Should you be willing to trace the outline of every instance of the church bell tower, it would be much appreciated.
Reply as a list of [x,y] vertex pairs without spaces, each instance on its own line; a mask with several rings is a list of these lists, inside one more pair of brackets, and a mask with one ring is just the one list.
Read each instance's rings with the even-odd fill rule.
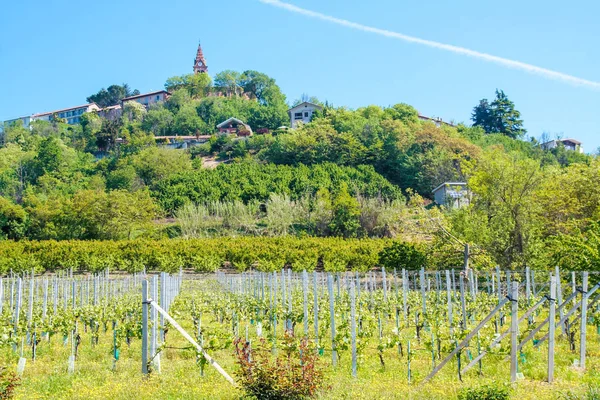
[[199,43],[193,69],[195,74],[202,73],[206,73],[208,72],[208,68],[206,64],[206,61],[204,57],[202,49],[200,44]]

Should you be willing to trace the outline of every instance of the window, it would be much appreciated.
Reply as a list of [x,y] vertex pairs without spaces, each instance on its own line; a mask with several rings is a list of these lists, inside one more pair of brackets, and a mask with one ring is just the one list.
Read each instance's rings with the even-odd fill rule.
[[300,113],[295,113],[294,115],[294,119],[299,120],[297,119],[301,119],[303,118],[302,114],[303,116],[302,112],[298,112]]
[[304,112],[304,117],[307,118],[309,117],[309,113],[308,112]]
[[156,101],[159,101],[160,99],[160,95],[157,95],[156,97]]

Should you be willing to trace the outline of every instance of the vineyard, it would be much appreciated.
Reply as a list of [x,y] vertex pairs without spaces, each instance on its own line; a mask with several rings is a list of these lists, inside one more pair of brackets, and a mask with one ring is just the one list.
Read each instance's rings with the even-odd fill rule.
[[107,270],[91,275],[74,275],[64,272],[54,275],[19,274],[3,278],[0,283],[0,362],[18,372],[22,380],[16,390],[17,398],[235,398],[243,396],[235,354],[240,342],[251,346],[267,346],[273,356],[298,350],[299,341],[306,337],[325,373],[325,387],[320,394],[322,398],[456,398],[463,389],[492,384],[508,389],[515,398],[586,398],[600,379],[600,294],[597,276],[586,272],[504,271],[411,271],[399,269],[362,272],[294,272],[290,269],[268,272],[215,273],[204,275],[182,274],[112,273]]

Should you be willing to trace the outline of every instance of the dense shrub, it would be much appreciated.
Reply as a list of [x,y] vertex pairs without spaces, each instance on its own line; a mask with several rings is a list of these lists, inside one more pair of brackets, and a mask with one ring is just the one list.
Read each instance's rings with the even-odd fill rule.
[[0,367],[0,400],[6,400],[14,398],[14,391],[20,383],[19,377],[13,372],[4,367]]
[[396,268],[404,268],[410,270],[416,270],[427,266],[427,258],[423,250],[418,245],[405,242],[393,241],[379,253],[379,261],[382,266],[390,270]]
[[308,167],[302,165],[298,166],[268,165],[251,162],[237,164],[221,165],[217,168],[185,172],[171,176],[156,184],[152,194],[159,202],[164,210],[171,214],[188,202],[199,203],[207,203],[217,201],[242,201],[246,203],[253,200],[266,201],[272,193],[284,194],[295,200],[307,195],[315,195],[319,189],[325,189],[334,194],[345,184],[350,195],[355,196],[359,194],[365,198],[378,197],[389,200],[403,197],[399,189],[375,172],[374,167],[362,166],[356,168],[344,167],[333,164],[325,164]]
[[464,389],[459,393],[458,400],[510,400],[510,390],[508,386],[494,385],[483,385],[483,386],[467,388]]
[[323,385],[324,375],[322,368],[318,364],[319,358],[315,349],[311,349],[306,338],[299,341],[291,335],[286,334],[282,350],[276,357],[272,353],[272,345],[263,338],[253,348],[249,342],[244,342],[240,338],[235,342],[237,363],[241,369],[237,374],[241,386],[248,396],[261,400],[276,400],[283,399],[290,400],[305,399],[315,397]]
[[71,268],[75,271],[97,272],[105,269],[125,271],[159,270],[169,272],[176,272],[181,268],[194,270],[198,272],[212,272],[225,265],[229,265],[241,271],[252,268],[264,271],[275,271],[287,266],[297,271],[305,269],[310,271],[322,265],[326,271],[338,271],[350,268],[360,271],[366,271],[377,265],[377,256],[389,240],[381,239],[303,238],[287,237],[270,238],[258,237],[242,237],[237,238],[144,240],[102,241],[60,241],[20,242],[0,241],[0,274],[5,274],[11,271],[17,273],[34,269],[38,272],[53,271]]

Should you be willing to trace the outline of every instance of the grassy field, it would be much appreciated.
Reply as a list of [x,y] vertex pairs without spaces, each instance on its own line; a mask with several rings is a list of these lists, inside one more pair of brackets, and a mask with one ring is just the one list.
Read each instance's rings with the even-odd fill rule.
[[[98,345],[92,346],[89,333],[81,333],[82,338],[74,373],[69,375],[67,368],[71,348],[70,344],[64,345],[60,337],[53,337],[50,341],[42,340],[38,347],[36,360],[32,363],[30,350],[25,348],[24,355],[28,360],[16,395],[17,399],[237,399],[243,396],[243,392],[234,388],[210,366],[206,367],[204,376],[200,375],[195,353],[177,331],[171,329],[167,336],[167,348],[162,351],[161,372],[145,377],[141,374],[141,344],[139,339],[134,339],[130,346],[123,345],[116,370],[112,370],[112,331],[101,332]],[[350,350],[341,352],[339,365],[335,369],[331,367],[331,359],[327,344],[321,362],[326,371],[326,387],[319,396],[324,399],[454,399],[462,388],[489,383],[507,383],[510,379],[510,363],[501,355],[488,355],[483,360],[481,377],[476,367],[466,374],[460,383],[457,374],[457,363],[454,359],[428,384],[420,383],[432,369],[431,352],[413,339],[412,384],[408,384],[406,357],[400,358],[395,348],[385,350],[385,369],[378,360],[377,338],[373,338],[362,354],[357,378],[351,377]],[[581,398],[589,386],[600,386],[600,338],[593,326],[588,327],[588,353],[587,368],[584,373],[572,364],[579,352],[571,352],[564,338],[557,342],[555,384],[545,384],[547,351],[546,344],[535,350],[531,344],[527,345],[519,366],[525,378],[513,385],[512,397],[516,399],[560,399],[571,393],[570,399]],[[236,370],[232,345],[225,349],[209,352],[232,376]],[[0,364],[16,368],[19,356],[9,348],[3,348],[0,354]],[[173,313],[188,332],[193,332],[192,319],[181,309]],[[212,316],[204,313],[202,325],[222,329],[223,325]],[[251,337],[255,337],[255,327],[247,320],[240,320],[241,333],[248,324]],[[202,296],[202,292],[190,290],[185,284],[184,297]],[[300,334],[302,330],[300,323],[296,328],[296,334]]]

